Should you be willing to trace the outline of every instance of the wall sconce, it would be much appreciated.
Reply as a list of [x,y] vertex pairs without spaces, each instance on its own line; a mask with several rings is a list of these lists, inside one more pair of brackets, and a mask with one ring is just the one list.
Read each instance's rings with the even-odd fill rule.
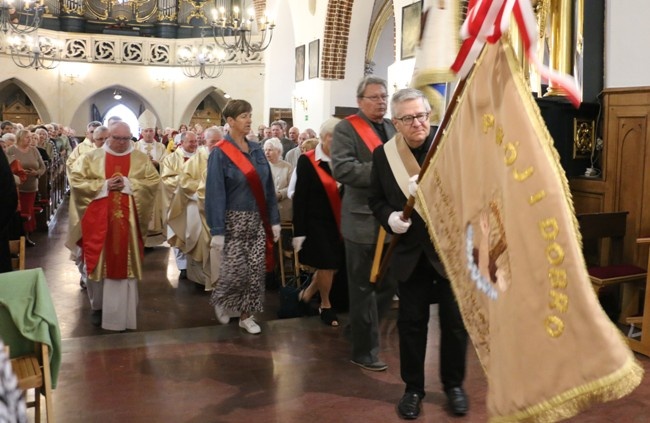
[[75,80],[81,76],[77,73],[69,72],[65,72],[63,75],[64,78],[66,82],[67,82],[71,85],[74,85]]
[[168,87],[168,83],[171,82],[171,78],[166,76],[159,76],[155,78],[158,83],[158,87],[162,90],[164,90]]
[[295,97],[294,95],[293,100],[294,104],[294,108],[297,108],[298,104],[306,113],[308,110],[308,101],[306,98],[300,97]]

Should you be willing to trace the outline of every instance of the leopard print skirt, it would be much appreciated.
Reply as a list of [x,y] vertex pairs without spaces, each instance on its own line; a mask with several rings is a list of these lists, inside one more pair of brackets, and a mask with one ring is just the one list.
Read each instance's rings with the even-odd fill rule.
[[226,309],[250,314],[263,311],[263,306],[265,283],[265,232],[258,212],[227,210],[225,220],[226,229],[222,263],[216,286],[211,295],[210,302],[212,306],[218,305]]

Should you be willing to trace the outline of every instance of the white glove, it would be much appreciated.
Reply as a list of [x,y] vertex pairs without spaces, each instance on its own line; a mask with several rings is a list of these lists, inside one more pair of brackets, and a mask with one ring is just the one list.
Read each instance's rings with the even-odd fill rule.
[[398,234],[402,234],[407,231],[411,224],[411,220],[410,218],[406,221],[402,220],[402,211],[395,211],[390,214],[388,219],[388,223],[393,233]]
[[279,225],[273,225],[272,228],[273,237],[273,241],[274,243],[278,241],[280,236],[281,228],[281,226]]
[[302,246],[306,238],[306,236],[297,236],[299,237],[294,237],[292,240],[292,245],[295,253],[297,254],[302,248]]
[[417,190],[418,186],[418,176],[420,175],[415,175],[409,178],[408,191],[410,195],[410,196],[415,197],[416,195]]
[[211,237],[210,247],[218,250],[222,250],[224,246],[225,240],[225,236],[223,235],[216,235]]

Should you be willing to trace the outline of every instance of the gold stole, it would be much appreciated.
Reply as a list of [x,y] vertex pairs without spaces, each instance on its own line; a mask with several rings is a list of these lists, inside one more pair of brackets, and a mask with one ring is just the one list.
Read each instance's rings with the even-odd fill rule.
[[[390,167],[394,177],[400,189],[408,200],[410,195],[408,190],[409,180],[411,176],[420,174],[420,166],[417,162],[414,156],[403,137],[399,132],[384,145],[384,150]],[[419,203],[416,202],[415,207],[416,211],[422,216]]]

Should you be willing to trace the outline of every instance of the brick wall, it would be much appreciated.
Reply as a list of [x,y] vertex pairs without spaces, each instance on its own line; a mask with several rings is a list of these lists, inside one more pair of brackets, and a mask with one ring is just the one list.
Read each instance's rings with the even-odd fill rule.
[[354,0],[329,0],[325,25],[324,39],[322,43],[321,70],[320,77],[324,79],[344,79],[348,46],[349,30]]

